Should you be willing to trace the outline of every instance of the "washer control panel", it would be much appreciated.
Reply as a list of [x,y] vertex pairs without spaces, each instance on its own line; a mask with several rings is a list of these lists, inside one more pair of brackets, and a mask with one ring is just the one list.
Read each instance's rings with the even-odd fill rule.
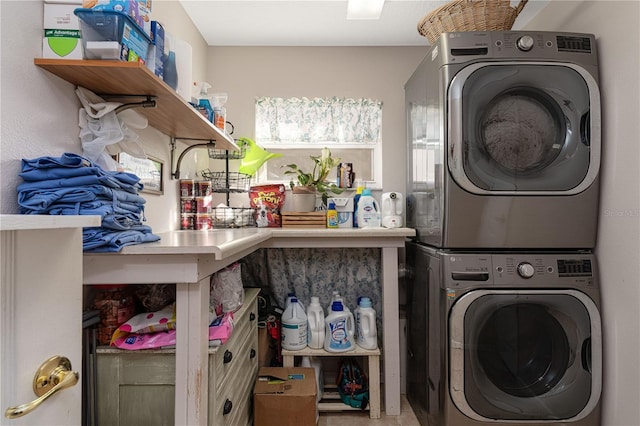
[[443,265],[448,288],[513,285],[530,286],[585,286],[589,287],[595,285],[597,277],[595,266],[595,258],[592,254],[584,253],[560,253],[556,254],[538,253],[493,253],[489,254],[453,253],[448,252],[444,256],[445,261]]

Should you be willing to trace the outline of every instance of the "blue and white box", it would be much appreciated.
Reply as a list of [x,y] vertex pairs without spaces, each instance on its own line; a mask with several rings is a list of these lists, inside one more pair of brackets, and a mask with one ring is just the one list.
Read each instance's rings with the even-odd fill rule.
[[148,55],[147,66],[152,72],[162,80],[164,76],[164,62],[166,57],[165,46],[165,31],[163,26],[157,21],[151,21],[151,42]]
[[335,208],[338,214],[338,228],[353,228],[353,220],[354,202],[353,198],[346,197],[340,198],[342,197],[334,198],[333,197],[328,199],[328,202],[332,202],[335,204]]

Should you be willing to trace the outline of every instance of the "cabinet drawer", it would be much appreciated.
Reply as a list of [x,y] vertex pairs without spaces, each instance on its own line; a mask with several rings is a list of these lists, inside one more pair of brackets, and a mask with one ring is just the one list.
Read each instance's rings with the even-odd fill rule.
[[[226,343],[218,348],[213,356],[210,360],[212,364],[209,366],[212,377],[218,378],[215,382],[215,390],[214,394],[217,395],[224,384],[228,381],[232,371],[238,371],[236,368],[242,364],[251,358],[251,349],[255,351],[253,358],[257,364],[257,303],[252,303],[249,310],[241,317],[234,328],[232,336]],[[256,340],[255,344],[250,340]],[[210,387],[212,382],[210,379]]]
[[222,391],[210,406],[213,406],[213,411],[209,412],[210,423],[216,425],[235,426],[246,425],[250,424],[251,416],[251,403],[254,384],[258,368],[257,357],[254,357],[252,361],[238,372],[239,374],[238,380],[229,382],[229,385],[224,387]]

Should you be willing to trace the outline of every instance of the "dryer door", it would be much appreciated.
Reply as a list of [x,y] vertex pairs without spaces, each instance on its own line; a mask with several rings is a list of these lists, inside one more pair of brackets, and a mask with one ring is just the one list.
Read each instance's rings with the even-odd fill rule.
[[449,326],[450,336],[450,393],[458,409],[471,418],[482,421],[490,420],[519,421],[574,421],[584,418],[598,405],[601,389],[601,333],[599,312],[590,298],[581,292],[573,290],[476,290],[463,295],[452,307]]
[[478,194],[549,194],[568,195],[581,192],[592,184],[598,173],[600,158],[600,126],[599,91],[595,79],[582,68],[571,64],[541,63],[512,63],[477,63],[464,68],[453,78],[448,91],[448,140],[449,168],[456,182],[467,191]]

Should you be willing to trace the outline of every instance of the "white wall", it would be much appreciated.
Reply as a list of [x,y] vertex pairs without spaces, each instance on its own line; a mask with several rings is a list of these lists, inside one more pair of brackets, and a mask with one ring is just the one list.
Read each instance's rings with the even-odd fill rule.
[[[79,104],[72,85],[34,65],[32,60],[42,56],[43,1],[21,1],[1,0],[0,5],[0,41],[1,45],[0,100],[1,145],[0,150],[0,213],[8,214],[18,212],[16,186],[23,181],[19,176],[21,158],[34,158],[46,155],[58,156],[65,152],[83,153],[78,137],[79,130],[77,122]],[[152,128],[137,132],[147,153],[165,161],[165,196],[142,194],[147,201],[146,210],[147,222],[156,233],[179,227],[178,217],[177,182],[169,179],[170,167],[169,160],[169,138]],[[154,18],[162,22],[171,33],[191,44],[193,51],[193,77],[199,79],[205,75],[206,44],[180,5],[178,1],[156,1],[153,7]],[[195,167],[195,162],[187,162],[184,168]],[[185,146],[179,143],[178,154]]]
[[210,47],[208,53],[208,73],[215,91],[229,92],[227,107],[227,119],[235,125],[236,135],[254,137],[254,102],[256,97],[264,96],[285,97],[303,96],[308,97],[363,97],[381,100],[383,104],[382,141],[383,158],[382,173],[384,191],[405,191],[406,120],[404,110],[404,85],[424,56],[427,48],[425,39],[425,47]]
[[595,34],[599,53],[603,122],[603,159],[601,167],[601,194],[598,236],[596,252],[600,268],[603,310],[604,357],[603,426],[628,426],[640,424],[640,319],[640,175],[639,171],[640,153],[638,139],[640,132],[640,33],[638,25],[640,18],[640,3],[636,1],[592,1],[576,2],[554,0],[526,27],[531,29],[585,32]]

